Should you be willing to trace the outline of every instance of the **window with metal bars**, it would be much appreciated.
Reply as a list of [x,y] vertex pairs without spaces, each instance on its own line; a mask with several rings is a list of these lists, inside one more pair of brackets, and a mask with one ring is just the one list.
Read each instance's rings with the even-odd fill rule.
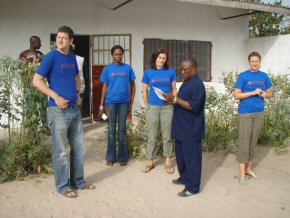
[[93,35],[93,65],[106,65],[112,63],[111,48],[115,45],[119,45],[123,47],[124,51],[123,62],[130,65],[131,63],[131,34],[112,34],[108,35]]
[[144,70],[150,67],[150,63],[152,54],[156,49],[164,48],[168,52],[169,58],[169,66],[175,69],[177,76],[177,81],[183,81],[180,68],[181,68],[181,64],[182,60],[186,58],[191,56],[197,60],[198,68],[198,74],[200,78],[204,81],[209,82],[211,81],[211,49],[212,45],[211,42],[203,41],[196,41],[188,40],[190,41],[178,40],[167,40],[152,38],[144,39]]

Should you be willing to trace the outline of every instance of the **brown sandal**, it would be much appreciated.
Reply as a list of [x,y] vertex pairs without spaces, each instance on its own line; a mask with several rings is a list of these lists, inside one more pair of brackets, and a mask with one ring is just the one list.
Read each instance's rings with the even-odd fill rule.
[[172,165],[165,165],[166,172],[169,174],[173,174],[174,173],[174,169]]
[[80,189],[85,190],[92,190],[96,188],[93,184],[88,184],[88,183],[82,188]]
[[62,195],[68,198],[76,198],[77,196],[76,192],[70,189],[67,190],[61,193]]
[[155,168],[154,164],[150,165],[146,165],[145,169],[142,170],[143,173],[147,173],[153,169]]

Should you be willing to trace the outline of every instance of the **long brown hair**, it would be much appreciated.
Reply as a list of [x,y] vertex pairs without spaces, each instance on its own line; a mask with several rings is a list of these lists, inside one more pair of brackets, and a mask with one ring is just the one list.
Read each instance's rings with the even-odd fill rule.
[[167,69],[169,68],[168,62],[169,58],[167,51],[164,49],[159,49],[155,50],[152,54],[151,62],[150,62],[152,70],[153,69],[157,69],[156,65],[156,61],[159,55],[161,54],[165,54],[166,56],[166,60],[164,64],[164,68]]

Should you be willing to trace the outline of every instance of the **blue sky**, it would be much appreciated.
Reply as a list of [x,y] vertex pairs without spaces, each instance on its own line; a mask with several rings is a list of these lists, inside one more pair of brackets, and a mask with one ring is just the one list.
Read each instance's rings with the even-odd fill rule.
[[[283,0],[282,3],[282,5],[286,6],[290,6],[290,0]],[[263,2],[267,3],[271,2],[269,3],[273,3],[276,1],[274,0],[263,0]]]

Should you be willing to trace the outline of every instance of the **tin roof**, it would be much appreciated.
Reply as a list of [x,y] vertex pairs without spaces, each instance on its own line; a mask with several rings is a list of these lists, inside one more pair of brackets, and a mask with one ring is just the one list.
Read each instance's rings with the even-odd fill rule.
[[258,11],[270,12],[275,13],[286,14],[290,15],[290,9],[289,7],[281,6],[276,6],[272,4],[264,3],[254,3],[248,0],[199,0],[176,0],[174,1],[181,2],[185,2],[199,4],[205,5],[220,6],[224,7],[237,8],[249,10]]

